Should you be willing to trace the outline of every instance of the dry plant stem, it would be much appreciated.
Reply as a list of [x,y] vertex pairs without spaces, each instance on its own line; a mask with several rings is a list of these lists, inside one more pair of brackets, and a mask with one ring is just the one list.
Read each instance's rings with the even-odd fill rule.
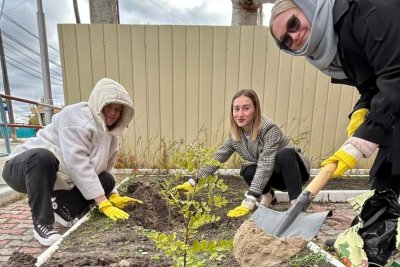
[[[185,245],[188,245],[189,239],[189,227],[190,221],[192,216],[190,215],[188,219],[187,226],[186,224],[185,240]],[[185,250],[184,255],[184,267],[186,267],[187,261],[187,250]]]

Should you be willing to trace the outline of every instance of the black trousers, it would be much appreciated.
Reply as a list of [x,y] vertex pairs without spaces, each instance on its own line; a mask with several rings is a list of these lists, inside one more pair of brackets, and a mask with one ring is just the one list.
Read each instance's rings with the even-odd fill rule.
[[[76,186],[69,190],[53,190],[59,167],[59,161],[49,150],[41,148],[37,148],[26,151],[6,162],[3,171],[3,178],[10,187],[16,191],[27,194],[33,221],[43,225],[49,225],[54,223],[54,217],[51,198],[55,196],[57,204],[68,208],[70,215],[74,217],[87,210],[89,206],[95,202],[94,200],[86,200],[79,190]],[[107,172],[103,172],[99,175],[99,179],[104,189],[106,196],[109,195],[115,186],[115,180],[113,176]]]
[[[296,199],[302,191],[302,185],[306,183],[309,179],[309,174],[306,169],[302,160],[298,153],[292,148],[284,148],[278,152],[276,156],[276,160],[275,164],[279,164],[280,172],[273,172],[268,182],[263,190],[262,194],[265,194],[271,191],[271,189],[275,189],[288,192],[289,198],[291,200]],[[250,186],[256,172],[257,164],[247,166],[243,171],[242,169],[241,175],[249,186]]]
[[400,193],[400,175],[393,175],[392,172],[392,163],[388,161],[383,161],[380,165],[376,172],[373,173],[371,178],[370,179],[372,180],[372,184],[371,189],[374,189],[378,191],[384,191],[390,189],[392,189],[399,197]]

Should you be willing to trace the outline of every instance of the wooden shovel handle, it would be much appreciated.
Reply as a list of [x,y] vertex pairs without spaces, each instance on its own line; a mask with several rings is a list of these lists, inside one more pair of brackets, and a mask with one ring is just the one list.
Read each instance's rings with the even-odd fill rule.
[[306,188],[305,190],[309,191],[313,196],[317,195],[320,190],[325,186],[328,181],[328,180],[332,178],[337,166],[337,163],[328,163],[328,164],[321,168],[319,173],[318,174],[310,183]]

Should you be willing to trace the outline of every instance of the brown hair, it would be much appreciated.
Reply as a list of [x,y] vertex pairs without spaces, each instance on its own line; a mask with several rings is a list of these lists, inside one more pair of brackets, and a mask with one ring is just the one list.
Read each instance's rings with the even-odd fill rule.
[[255,109],[255,114],[253,122],[252,135],[252,140],[255,141],[258,135],[260,128],[261,120],[262,116],[261,115],[261,111],[260,102],[256,92],[254,90],[250,89],[245,89],[238,91],[233,97],[231,102],[230,117],[230,121],[232,137],[235,141],[239,141],[240,139],[240,133],[239,128],[233,117],[233,104],[236,99],[241,96],[245,96],[251,99]]

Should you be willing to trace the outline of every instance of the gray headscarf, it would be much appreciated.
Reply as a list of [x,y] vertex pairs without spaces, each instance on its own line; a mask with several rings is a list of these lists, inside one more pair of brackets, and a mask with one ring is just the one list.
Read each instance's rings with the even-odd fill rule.
[[[289,54],[297,56],[305,56],[308,61],[324,73],[334,78],[341,79],[346,78],[337,53],[337,36],[333,28],[333,7],[336,0],[278,0],[275,4],[280,4],[280,2],[294,2],[304,13],[311,25],[311,31],[308,39],[305,45],[300,49],[296,51],[284,50]],[[275,18],[278,13],[274,13],[274,8],[271,15],[271,21]]]

